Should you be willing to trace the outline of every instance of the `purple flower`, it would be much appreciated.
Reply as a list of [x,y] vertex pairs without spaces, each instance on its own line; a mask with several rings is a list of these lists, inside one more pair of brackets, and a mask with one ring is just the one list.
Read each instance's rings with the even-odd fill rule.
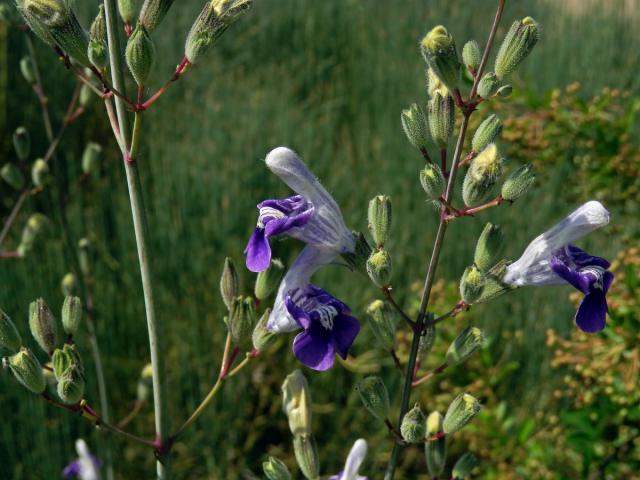
[[583,331],[589,333],[594,333],[603,330],[606,323],[607,305],[606,296],[615,276],[608,270],[610,263],[603,258],[590,255],[575,246],[569,245],[552,256],[550,261],[551,269],[561,278],[579,290],[585,295],[577,311],[575,318],[576,325]]
[[367,451],[367,442],[363,439],[358,439],[354,444],[349,454],[345,463],[344,470],[338,474],[330,477],[329,480],[367,480],[367,478],[359,475],[358,471],[365,458]]
[[75,445],[79,458],[78,458],[65,467],[62,473],[64,478],[72,478],[76,477],[82,480],[99,480],[100,476],[99,471],[101,464],[100,460],[96,456],[91,454],[86,443],[83,439],[78,439]]
[[332,367],[334,363],[334,357],[336,353],[345,359],[349,350],[360,330],[360,326],[358,320],[351,316],[351,312],[346,305],[329,294],[321,288],[309,284],[305,287],[291,291],[285,300],[287,311],[304,331],[297,335],[292,346],[293,353],[300,362],[314,370],[323,371]]

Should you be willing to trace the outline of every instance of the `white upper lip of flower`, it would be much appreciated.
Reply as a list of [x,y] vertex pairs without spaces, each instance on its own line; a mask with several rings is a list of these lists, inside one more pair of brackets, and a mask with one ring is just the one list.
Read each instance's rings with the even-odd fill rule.
[[583,237],[589,233],[608,224],[611,215],[599,201],[589,201],[577,209],[553,227],[537,237],[532,241],[518,260],[507,267],[503,282],[514,286],[531,285],[549,285],[565,283],[562,279],[551,270],[549,263],[551,257],[555,252],[569,244]]
[[347,458],[344,469],[340,478],[340,480],[358,480],[362,477],[358,473],[359,468],[363,462],[367,452],[367,442],[363,439],[357,439],[355,442]]

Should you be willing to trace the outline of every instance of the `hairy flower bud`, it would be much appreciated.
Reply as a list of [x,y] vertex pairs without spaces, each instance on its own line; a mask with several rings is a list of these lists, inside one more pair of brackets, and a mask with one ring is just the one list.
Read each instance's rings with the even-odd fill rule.
[[100,156],[102,151],[102,147],[98,144],[93,142],[89,142],[85,147],[82,158],[82,167],[83,173],[88,174],[93,174],[95,175],[98,171],[100,163]]
[[500,155],[495,144],[490,144],[472,161],[464,180],[463,185],[463,200],[467,206],[471,206],[476,205],[486,200],[491,194],[493,189],[502,173],[503,159]]
[[429,66],[450,91],[455,90],[458,86],[460,77],[461,65],[458,57],[454,39],[444,26],[437,26],[430,31],[423,39],[420,44],[422,53],[425,60]]
[[401,121],[403,129],[410,143],[416,148],[421,149],[426,148],[428,141],[428,131],[427,118],[422,108],[415,103],[414,103],[407,109],[403,109],[401,115]]
[[255,323],[254,299],[250,297],[245,298],[240,296],[234,298],[232,308],[230,312],[228,326],[232,341],[237,345],[243,344],[251,338]]
[[495,62],[495,71],[498,78],[502,78],[516,70],[521,63],[529,54],[533,49],[540,37],[540,29],[538,24],[532,17],[527,17],[520,21],[515,21],[508,32],[498,52]]
[[41,297],[29,305],[29,324],[32,335],[45,353],[51,354],[55,349],[58,343],[58,333],[56,321],[51,311],[45,301]]
[[317,480],[319,476],[320,465],[317,444],[313,435],[309,434],[310,435],[294,435],[294,453],[300,470],[308,480]]
[[232,309],[234,298],[238,296],[240,292],[239,280],[239,276],[233,261],[230,257],[226,257],[224,263],[224,265],[220,281],[220,290],[222,298],[229,311]]
[[446,364],[452,367],[460,364],[467,360],[471,356],[484,345],[485,339],[484,333],[480,328],[468,326],[456,338],[452,344],[450,345],[446,354]]
[[9,367],[18,381],[26,388],[37,394],[41,394],[46,389],[46,384],[41,365],[33,353],[28,348],[21,348],[19,352],[9,358],[8,363]]
[[500,82],[495,73],[489,72],[484,74],[479,83],[477,91],[481,98],[490,98],[496,94],[500,86]]
[[508,98],[512,93],[513,89],[512,85],[509,84],[501,86],[496,93],[496,95],[502,98]]
[[476,72],[479,67],[481,60],[481,52],[478,44],[476,40],[471,40],[466,43],[463,48],[462,53],[462,58],[465,65],[471,72]]
[[28,84],[32,85],[36,83],[36,75],[35,70],[32,59],[26,56],[21,59],[19,64],[21,73],[23,77]]
[[503,128],[502,122],[498,116],[494,114],[491,114],[479,125],[472,139],[472,149],[476,152],[481,152],[490,144],[494,142],[501,133]]
[[534,183],[536,179],[536,174],[531,164],[527,163],[512,172],[507,178],[503,184],[501,190],[501,196],[508,201],[515,201],[527,192]]
[[389,286],[392,274],[392,266],[390,254],[385,250],[378,250],[371,255],[367,261],[366,267],[368,275],[375,285],[381,288]]
[[485,280],[481,271],[474,265],[466,268],[461,278],[459,287],[462,300],[467,304],[470,305],[476,302],[482,294],[485,284]]
[[[436,336],[436,329],[435,325],[431,324],[427,324],[421,333],[420,340],[418,348],[417,358],[422,358],[429,354],[435,342]],[[429,318],[430,321],[433,318]]]
[[425,416],[420,408],[419,404],[416,403],[414,407],[406,413],[402,420],[400,430],[402,436],[404,440],[410,443],[420,442],[424,440],[426,431],[425,420],[426,422]]
[[438,200],[444,192],[446,185],[445,178],[439,166],[428,162],[420,172],[420,182],[429,199],[434,200]]
[[258,273],[255,284],[254,291],[256,298],[261,301],[267,299],[278,287],[284,274],[284,264],[278,259],[273,259],[272,257],[270,265],[267,269]]
[[268,330],[266,327],[271,311],[271,309],[267,308],[259,320],[256,326],[253,331],[252,336],[252,340],[253,348],[257,351],[261,351],[268,347],[273,341],[276,337],[275,333]]
[[62,320],[63,330],[69,335],[76,335],[82,316],[83,311],[82,308],[82,303],[79,297],[73,296],[67,296],[64,301],[62,309]]
[[449,96],[449,91],[445,85],[435,73],[432,68],[428,67],[427,70],[427,91],[429,98],[433,98],[437,92],[442,97]]
[[472,470],[479,464],[478,459],[470,452],[466,452],[457,460],[452,470],[452,478],[455,480],[464,480],[467,476],[471,474]]
[[84,394],[85,381],[82,375],[75,369],[71,368],[60,378],[58,379],[57,392],[60,399],[67,404],[76,404],[81,400]]
[[[165,17],[169,9],[175,1],[173,0],[145,0],[145,1],[141,8],[139,18],[139,22],[143,25],[147,32],[153,32]],[[129,14],[130,11],[134,9],[133,5],[129,6],[127,5],[125,9],[125,13]]]
[[155,46],[145,26],[139,21],[128,41],[125,52],[125,58],[130,71],[139,87],[144,85],[147,79],[155,60]]
[[41,213],[34,213],[29,218],[23,230],[20,244],[17,251],[23,256],[30,252],[33,248],[36,239],[44,229],[48,223],[48,219]]
[[25,180],[23,175],[19,168],[15,165],[11,163],[6,163],[0,170],[0,175],[10,186],[16,190],[21,190],[24,188]]
[[357,384],[355,388],[359,395],[364,406],[374,417],[382,422],[388,417],[390,405],[389,397],[387,389],[381,377],[375,376],[370,376],[363,379]]
[[28,130],[23,126],[17,128],[14,132],[13,137],[13,143],[16,154],[19,160],[26,161],[30,153],[31,145],[30,136]]
[[[425,456],[429,474],[434,477],[438,477],[443,472],[446,462],[447,451],[446,444],[446,438],[443,436],[435,440],[429,441],[425,444]],[[436,438],[443,430],[443,416],[438,412],[434,410],[427,418],[426,424],[427,436],[430,438]]]
[[366,264],[372,252],[372,248],[369,244],[365,236],[360,232],[353,232],[355,239],[355,248],[353,253],[349,252],[342,253],[341,255],[351,269],[367,275]]
[[94,66],[100,70],[104,69],[108,66],[109,60],[107,45],[106,28],[106,24],[104,10],[104,5],[100,5],[98,14],[94,20],[90,29],[88,50],[87,54],[90,61]]
[[311,435],[311,398],[308,384],[306,379],[300,370],[296,370],[287,376],[282,386],[283,400],[283,408],[284,412],[287,416],[291,433],[296,436],[306,436]]
[[453,99],[450,95],[443,96],[436,92],[429,102],[428,106],[429,110],[428,120],[431,136],[441,149],[446,148],[453,131],[455,123],[455,107]]
[[136,0],[118,0],[118,10],[120,15],[122,19],[125,24],[130,24],[134,18],[136,14]]
[[264,473],[268,480],[291,480],[291,475],[288,468],[282,461],[275,457],[270,456],[267,461],[263,462],[262,467]]
[[464,393],[457,396],[448,407],[443,423],[443,431],[447,434],[452,434],[460,430],[472,420],[477,414],[481,408],[479,401],[474,396]]
[[368,306],[367,311],[369,315],[369,324],[373,333],[383,350],[389,351],[393,348],[395,340],[396,322],[395,310],[386,302],[380,300],[376,300]]
[[0,347],[4,348],[12,353],[15,353],[19,351],[22,344],[22,339],[16,327],[8,315],[0,309]]
[[61,287],[62,293],[66,296],[73,295],[77,287],[77,280],[76,275],[70,272],[65,274],[61,282]]
[[500,226],[489,223],[487,223],[480,236],[477,242],[474,255],[474,263],[481,272],[486,272],[497,263],[499,255],[501,254],[504,243],[503,240],[504,236]]
[[60,379],[72,369],[75,369],[80,375],[84,375],[84,369],[80,355],[74,344],[64,344],[62,349],[59,348],[54,351],[52,355],[52,363],[54,375],[56,379]]
[[368,228],[377,247],[382,247],[387,241],[391,226],[392,216],[392,209],[390,197],[382,195],[379,195],[370,200],[368,208]]

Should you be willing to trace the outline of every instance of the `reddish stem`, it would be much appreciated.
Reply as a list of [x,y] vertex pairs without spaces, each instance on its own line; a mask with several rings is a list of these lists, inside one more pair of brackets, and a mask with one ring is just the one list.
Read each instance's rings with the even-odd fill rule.
[[505,202],[504,198],[500,194],[496,198],[484,204],[474,207],[467,207],[463,209],[458,210],[452,213],[445,213],[443,217],[446,221],[453,220],[451,219],[467,216],[472,216],[477,213],[490,208],[500,205]]
[[164,94],[171,85],[173,83],[179,79],[186,70],[191,64],[185,56],[177,67],[172,77],[157,91],[147,100],[143,103],[138,105],[137,107],[140,111],[144,111],[156,101],[160,96]]

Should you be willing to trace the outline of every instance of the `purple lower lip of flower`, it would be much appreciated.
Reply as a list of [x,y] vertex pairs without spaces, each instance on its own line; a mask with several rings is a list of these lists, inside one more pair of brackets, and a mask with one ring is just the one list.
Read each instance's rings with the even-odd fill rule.
[[304,330],[295,337],[292,349],[295,357],[306,366],[317,371],[325,371],[333,366],[335,353],[346,359],[349,350],[360,330],[360,326],[358,320],[350,315],[350,311],[347,306],[320,288],[309,284],[303,291],[291,291],[284,302],[289,313]]
[[246,259],[246,265],[249,270],[255,272],[260,272],[265,270],[269,267],[271,258],[271,248],[269,242],[269,238],[306,225],[310,220],[314,211],[314,206],[299,194],[285,199],[269,199],[258,204],[259,214],[257,225],[245,249]]
[[[62,473],[64,478],[69,478],[80,477],[82,472],[81,469],[82,467],[80,459],[76,459],[69,464],[64,469]],[[101,467],[101,462],[96,455],[91,455],[91,460],[97,470]]]

